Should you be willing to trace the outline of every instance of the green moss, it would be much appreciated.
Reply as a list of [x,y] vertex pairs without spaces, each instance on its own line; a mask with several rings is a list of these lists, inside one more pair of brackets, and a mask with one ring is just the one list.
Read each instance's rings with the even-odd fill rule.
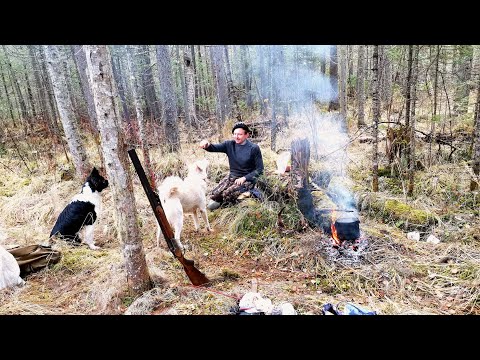
[[223,269],[221,273],[221,276],[226,280],[235,280],[239,278],[240,278],[240,274],[239,274],[236,272],[229,269]]
[[435,221],[435,219],[433,215],[427,211],[415,209],[408,205],[397,200],[385,200],[385,211],[388,215],[400,220],[408,221],[410,223],[421,225],[427,225]]

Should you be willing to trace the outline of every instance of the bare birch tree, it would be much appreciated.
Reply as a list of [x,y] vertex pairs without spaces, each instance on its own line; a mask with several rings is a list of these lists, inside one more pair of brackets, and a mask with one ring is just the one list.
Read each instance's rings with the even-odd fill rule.
[[147,266],[142,242],[140,238],[137,219],[137,213],[133,191],[133,185],[127,161],[127,150],[119,118],[115,111],[113,75],[110,55],[106,45],[84,45],[88,69],[90,77],[104,156],[106,165],[106,170],[113,194],[117,233],[122,245],[122,250],[125,261],[128,287],[131,294],[138,295],[151,288],[151,282]]
[[73,159],[77,177],[84,179],[91,172],[91,166],[88,161],[85,148],[81,140],[75,115],[67,87],[67,78],[65,72],[63,46],[53,45],[44,45],[44,49],[47,63],[48,72],[53,85],[54,95],[70,153]]

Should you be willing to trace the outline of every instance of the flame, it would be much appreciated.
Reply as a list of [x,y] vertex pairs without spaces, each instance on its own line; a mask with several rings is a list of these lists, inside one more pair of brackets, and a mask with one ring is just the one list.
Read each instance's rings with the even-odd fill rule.
[[337,218],[337,214],[335,210],[332,211],[331,220],[331,229],[332,237],[336,246],[337,246],[341,245],[341,241],[338,236],[336,227],[335,226],[335,222]]

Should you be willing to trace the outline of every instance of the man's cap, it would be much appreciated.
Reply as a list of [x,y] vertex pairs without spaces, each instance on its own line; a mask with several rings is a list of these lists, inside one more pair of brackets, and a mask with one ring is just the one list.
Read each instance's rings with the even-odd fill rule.
[[247,125],[243,122],[238,122],[236,123],[235,123],[232,129],[232,135],[234,131],[234,130],[238,128],[242,128],[247,133],[252,133],[252,132]]

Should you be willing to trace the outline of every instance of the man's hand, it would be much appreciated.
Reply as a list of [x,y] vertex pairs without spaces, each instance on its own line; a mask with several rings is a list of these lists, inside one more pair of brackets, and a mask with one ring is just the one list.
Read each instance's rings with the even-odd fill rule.
[[199,148],[205,149],[209,147],[210,143],[208,140],[202,140],[199,145],[201,147]]
[[242,177],[237,179],[233,182],[237,185],[242,185],[246,180],[246,178],[244,177]]

